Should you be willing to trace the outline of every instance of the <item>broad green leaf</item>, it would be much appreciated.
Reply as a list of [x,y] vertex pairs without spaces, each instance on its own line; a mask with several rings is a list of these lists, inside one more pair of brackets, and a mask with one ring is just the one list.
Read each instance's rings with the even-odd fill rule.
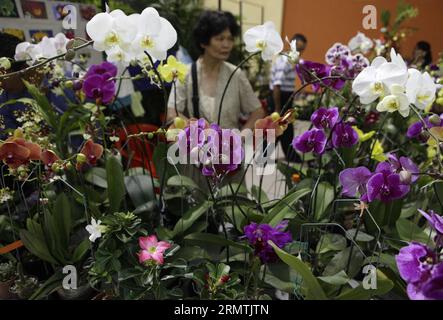
[[317,278],[324,282],[329,284],[338,286],[340,285],[344,285],[348,283],[350,279],[349,278],[344,270],[342,270],[336,274],[331,276],[327,276],[319,277]]
[[377,268],[377,289],[365,289],[362,284],[355,288],[347,290],[335,298],[338,300],[368,300],[372,297],[377,296],[381,296],[387,293],[392,289],[394,285],[392,281],[386,277],[384,273]]
[[168,179],[167,185],[170,186],[181,187],[185,187],[191,189],[200,189],[196,183],[190,178],[186,176],[181,175],[177,175]]
[[433,240],[419,227],[416,224],[409,220],[403,218],[399,218],[401,219],[398,219],[396,224],[397,232],[398,232],[401,239],[409,242],[411,241],[415,241],[423,243],[427,243]]
[[254,185],[251,188],[251,192],[254,197],[258,202],[259,198],[261,203],[266,202],[270,201],[269,200],[267,195],[266,192],[263,192],[265,191],[259,188],[261,187]]
[[212,203],[213,202],[207,201],[206,201],[201,204],[195,207],[190,208],[184,215],[176,224],[173,230],[173,232],[174,236],[183,235],[184,232],[189,228],[211,207]]
[[110,205],[109,212],[111,213],[118,212],[119,210],[126,191],[125,190],[124,177],[122,167],[119,161],[113,156],[109,156],[106,163],[106,167],[108,190],[108,197]]
[[340,251],[346,248],[347,244],[346,238],[339,234],[328,233],[323,235],[322,236],[317,244],[316,253],[321,254],[331,251]]
[[302,288],[305,294],[307,300],[326,300],[327,297],[319,283],[317,279],[312,273],[308,266],[302,261],[298,258],[287,253],[279,248],[270,240],[270,244],[274,249],[277,254],[281,260],[287,264],[297,272],[303,279]]
[[324,216],[326,212],[326,210],[333,201],[334,199],[334,188],[327,182],[322,182],[318,184],[317,189],[317,194],[315,200],[315,217],[316,221],[320,221]]
[[287,214],[294,211],[290,206],[291,206],[296,202],[303,197],[307,195],[311,192],[311,188],[304,188],[299,190],[296,189],[292,192],[287,195],[274,206],[264,218],[262,222],[269,224],[274,227],[284,219]]
[[369,242],[375,239],[374,238],[374,237],[370,235],[359,230],[357,234],[357,236],[355,239],[356,229],[350,229],[346,231],[346,237],[350,240],[354,240],[357,242]]
[[133,203],[135,207],[139,207],[148,202],[155,199],[154,190],[152,185],[151,176],[147,175],[137,175],[135,176],[125,176],[124,179],[126,190]]
[[334,255],[334,256],[326,267],[323,272],[323,276],[331,276],[336,274],[342,270],[346,270],[349,258],[350,260],[349,269],[347,273],[351,279],[360,271],[364,258],[364,257],[358,248],[355,245],[352,250],[352,254],[350,258],[351,248],[352,247],[348,247]]
[[79,262],[80,261],[84,258],[85,254],[87,253],[91,246],[90,242],[88,238],[87,238],[81,242],[77,247],[74,252],[72,256],[72,262],[75,263]]
[[70,234],[72,228],[71,205],[69,199],[65,193],[60,193],[55,202],[52,214],[53,218],[54,218],[55,224],[62,240],[62,245],[67,247],[69,242]]
[[104,168],[96,167],[92,167],[94,168],[91,168],[84,174],[85,180],[94,185],[105,189],[108,187],[106,171]]
[[22,229],[20,232],[20,238],[27,249],[33,254],[41,259],[50,263],[54,265],[60,264],[53,258],[49,249],[45,242],[33,236],[29,231]]

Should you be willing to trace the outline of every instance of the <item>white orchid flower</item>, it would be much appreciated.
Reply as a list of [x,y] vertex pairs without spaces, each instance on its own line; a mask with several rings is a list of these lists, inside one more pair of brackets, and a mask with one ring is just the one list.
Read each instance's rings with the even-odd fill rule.
[[387,112],[392,113],[397,111],[404,117],[408,117],[410,112],[410,105],[409,100],[405,92],[405,87],[397,84],[395,84],[390,87],[390,94],[384,97],[379,103],[376,108],[378,112]]
[[134,56],[132,55],[130,51],[126,51],[121,48],[117,46],[105,51],[107,55],[107,61],[110,62],[124,66],[128,66],[133,59],[134,61]]
[[146,51],[154,60],[165,60],[167,57],[167,51],[174,46],[177,41],[177,33],[171,23],[164,18],[160,17],[156,9],[150,7],[143,10],[143,11],[137,19],[138,33],[132,43],[132,48],[135,56],[143,61],[144,52]]
[[395,64],[402,69],[407,72],[407,65],[406,63],[400,54],[397,54],[394,48],[391,48],[390,56],[391,58],[391,62]]
[[63,33],[59,33],[55,35],[53,39],[54,39],[54,44],[57,54],[67,53],[66,52],[66,46],[69,40]]
[[101,51],[109,50],[116,46],[124,47],[129,45],[135,37],[137,32],[137,28],[136,21],[125,15],[123,11],[119,10],[115,10],[109,13],[103,12],[96,15],[87,23],[86,28],[87,33],[94,42],[94,49]]
[[408,80],[406,84],[406,95],[408,96],[410,103],[414,104],[418,109],[424,110],[431,105],[434,101],[436,97],[436,93],[437,87],[433,79],[427,72],[421,73],[415,69],[408,69],[409,76]]
[[351,50],[353,52],[360,52],[364,54],[368,53],[373,47],[374,45],[373,41],[369,38],[363,33],[358,31],[357,35],[350,39],[348,46]]
[[407,71],[397,64],[391,62],[387,62],[385,58],[379,56],[374,59],[369,67],[365,68],[354,80],[352,86],[353,92],[359,96],[362,104],[369,104],[373,102],[378,98],[389,94],[389,89],[393,85],[399,85],[404,86],[408,77]]
[[21,43],[20,43],[16,46],[14,59],[17,61],[24,61],[30,59],[31,59],[30,53],[29,52],[31,48],[31,46],[35,46],[34,45],[28,42],[23,42]]
[[251,53],[261,52],[262,59],[265,61],[270,61],[274,56],[278,54],[283,50],[284,44],[279,33],[277,31],[273,22],[268,21],[265,24],[254,27],[246,31],[244,35],[244,41],[246,45],[246,50]]
[[290,46],[290,50],[288,53],[288,57],[290,62],[294,64],[298,62],[299,60],[300,54],[297,50],[297,46],[296,39],[289,41],[288,37],[286,37],[286,41]]
[[90,233],[89,239],[91,242],[95,242],[95,240],[101,237],[105,227],[100,225],[101,224],[101,220],[96,221],[94,218],[91,218],[91,224],[87,225],[85,229]]

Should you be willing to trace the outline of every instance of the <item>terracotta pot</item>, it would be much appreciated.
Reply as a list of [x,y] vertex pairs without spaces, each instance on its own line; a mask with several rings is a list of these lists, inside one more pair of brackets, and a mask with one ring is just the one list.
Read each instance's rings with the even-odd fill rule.
[[10,289],[14,282],[14,278],[10,280],[5,282],[0,282],[0,300],[8,300],[17,299],[18,297],[14,294],[10,292]]

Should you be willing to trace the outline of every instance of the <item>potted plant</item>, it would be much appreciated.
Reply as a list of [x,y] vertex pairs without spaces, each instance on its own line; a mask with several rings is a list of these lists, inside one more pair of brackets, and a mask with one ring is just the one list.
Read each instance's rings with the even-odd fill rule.
[[0,264],[0,299],[4,300],[11,299],[15,298],[14,294],[10,292],[10,289],[14,282],[14,281],[16,274],[16,268],[15,264],[11,261],[8,262]]
[[39,288],[39,283],[37,278],[30,276],[23,275],[18,278],[15,281],[13,285],[10,289],[11,293],[15,294],[21,299],[25,300],[29,299],[34,292]]

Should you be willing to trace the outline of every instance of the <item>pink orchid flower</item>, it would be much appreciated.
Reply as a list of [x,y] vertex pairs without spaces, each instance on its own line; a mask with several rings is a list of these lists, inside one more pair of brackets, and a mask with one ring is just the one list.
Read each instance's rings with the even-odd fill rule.
[[166,250],[171,247],[171,244],[165,241],[159,241],[155,235],[144,237],[139,237],[139,245],[142,250],[138,255],[140,263],[144,263],[147,261],[154,261],[160,265],[164,263],[164,257],[163,255]]

